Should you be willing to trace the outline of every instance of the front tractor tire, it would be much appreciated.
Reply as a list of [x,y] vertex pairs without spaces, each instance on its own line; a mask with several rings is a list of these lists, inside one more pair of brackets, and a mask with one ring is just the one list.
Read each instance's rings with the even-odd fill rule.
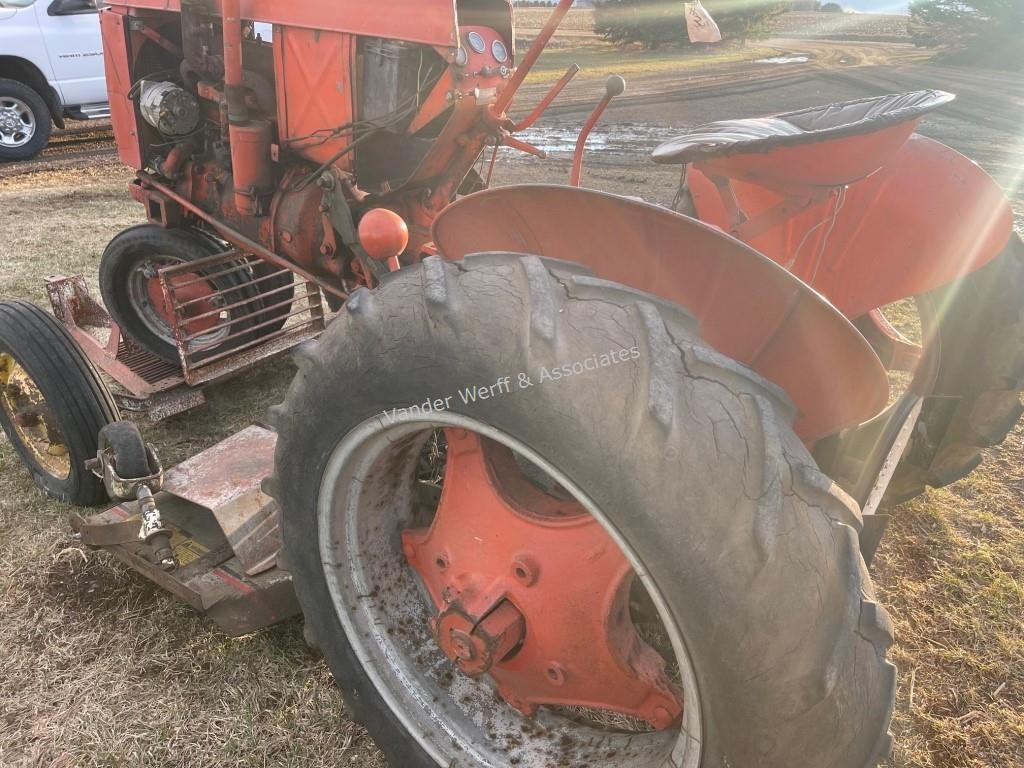
[[[102,255],[99,273],[100,290],[107,310],[122,332],[138,346],[171,363],[181,361],[174,330],[175,312],[166,302],[157,272],[163,267],[193,263],[219,252],[209,238],[192,230],[168,229],[153,224],[143,224],[126,229],[113,238]],[[222,266],[184,273],[177,276],[186,308],[181,321],[191,340],[187,342],[192,360],[199,361],[247,344],[258,335],[255,330],[262,320],[260,297],[248,269],[239,264],[233,271]]]
[[119,418],[116,405],[98,373],[65,328],[53,317],[31,303],[19,300],[0,300],[0,425],[36,483],[44,492],[58,500],[82,506],[96,505],[108,500],[103,484],[84,464],[97,456],[99,431]]
[[[859,510],[817,467],[792,430],[792,407],[779,389],[702,343],[693,318],[651,296],[591,276],[574,265],[509,254],[480,254],[457,264],[434,258],[392,275],[377,291],[359,290],[316,345],[303,347],[287,400],[269,415],[279,432],[274,473],[264,485],[282,507],[285,555],[310,631],[326,656],[352,716],[364,724],[394,767],[586,765],[616,768],[723,766],[868,768],[888,755],[896,670],[885,657],[893,636],[858,549]],[[622,652],[618,665],[600,666],[602,647]]]

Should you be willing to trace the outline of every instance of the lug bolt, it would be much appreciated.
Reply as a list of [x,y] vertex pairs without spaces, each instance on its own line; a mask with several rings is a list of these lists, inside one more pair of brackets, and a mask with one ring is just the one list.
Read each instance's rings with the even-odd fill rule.
[[14,421],[18,426],[25,427],[32,427],[38,425],[40,420],[38,414],[27,412],[21,412],[16,414]]

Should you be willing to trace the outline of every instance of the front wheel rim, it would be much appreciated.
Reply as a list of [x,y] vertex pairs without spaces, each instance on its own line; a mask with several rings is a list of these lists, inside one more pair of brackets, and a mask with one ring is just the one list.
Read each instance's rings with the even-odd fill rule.
[[[668,765],[689,768],[699,765],[702,739],[700,705],[695,674],[680,630],[672,623],[668,607],[643,564],[606,517],[567,477],[514,438],[466,417],[449,412],[436,414],[428,422],[413,414],[368,420],[345,436],[330,456],[322,480],[318,501],[320,552],[325,578],[338,619],[363,670],[405,730],[439,766],[481,765],[490,768],[524,768],[562,762],[604,768],[657,768]],[[410,524],[402,516],[415,506],[418,487],[413,470],[427,434],[438,428],[467,430],[515,452],[550,476],[597,520],[632,566],[634,576],[647,590],[668,635],[678,669],[678,684],[685,704],[679,723],[664,731],[626,733],[604,730],[569,719],[559,711],[542,706],[530,720],[499,698],[487,679],[475,680],[458,672],[441,652],[426,627],[427,605],[425,584],[406,565],[398,532]]]
[[[174,347],[178,344],[173,328],[176,321],[173,310],[165,300],[158,273],[160,269],[185,263],[184,259],[162,255],[156,255],[141,262],[132,269],[128,279],[128,300],[134,312],[148,330],[165,344]],[[203,275],[189,272],[176,276],[173,280],[191,284],[187,290],[192,292],[178,298],[190,305],[187,314],[179,321],[184,333],[195,336],[187,343],[188,351],[194,354],[213,348],[222,343],[232,331],[231,314],[228,310],[221,310],[218,317],[210,315],[225,304],[224,298],[218,294],[216,287],[210,282],[197,282]],[[200,301],[204,297],[208,297],[207,301]]]
[[36,134],[37,126],[35,115],[29,106],[21,100],[11,97],[0,97],[0,146],[11,148],[19,148],[28,144]]
[[35,381],[14,357],[6,353],[0,353],[0,407],[4,412],[16,438],[43,471],[58,481],[67,481],[71,475],[71,458],[66,439],[60,430],[56,417]]

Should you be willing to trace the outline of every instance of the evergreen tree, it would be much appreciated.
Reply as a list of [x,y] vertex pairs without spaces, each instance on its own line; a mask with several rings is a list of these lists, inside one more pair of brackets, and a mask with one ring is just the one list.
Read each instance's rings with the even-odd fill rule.
[[1019,0],[912,0],[910,26],[911,37],[917,45],[941,47],[959,53],[964,60],[1016,69],[1024,68],[1024,3]]

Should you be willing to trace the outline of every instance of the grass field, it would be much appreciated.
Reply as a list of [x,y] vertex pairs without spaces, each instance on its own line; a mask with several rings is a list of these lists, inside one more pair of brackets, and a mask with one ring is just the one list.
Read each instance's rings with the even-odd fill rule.
[[632,51],[625,57],[619,49],[595,39],[569,48],[557,48],[547,51],[525,80],[527,84],[547,83],[559,76],[574,62],[581,67],[581,78],[603,78],[615,73],[628,77],[656,75],[681,76],[711,67],[759,59],[777,54],[777,49],[766,45],[703,50],[682,55],[677,51]]
[[[780,37],[806,37],[853,40],[908,40],[907,16],[878,14],[846,14],[790,12],[780,15],[771,34]],[[558,31],[565,36],[593,33],[593,11],[589,9],[572,9]],[[523,36],[530,37],[542,26],[550,15],[550,10],[535,8],[516,8],[516,23]]]

